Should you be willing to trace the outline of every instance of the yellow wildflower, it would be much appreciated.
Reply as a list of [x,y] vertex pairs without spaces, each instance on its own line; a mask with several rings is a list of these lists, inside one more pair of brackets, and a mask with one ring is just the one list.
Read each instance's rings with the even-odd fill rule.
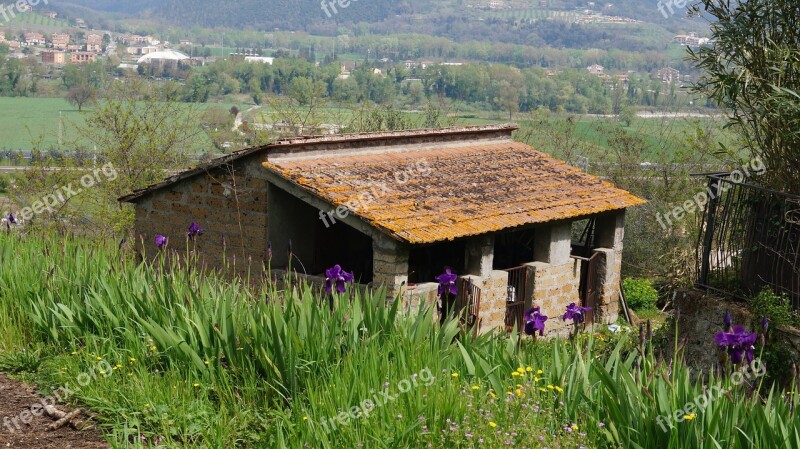
[[489,425],[490,427],[495,428],[497,427],[497,424],[495,422],[491,421],[490,420]]
[[686,415],[685,414],[684,419],[688,421],[694,420],[697,416],[696,413],[692,413],[692,414]]
[[473,387],[472,385],[472,390],[479,390],[480,388],[479,386],[475,385]]

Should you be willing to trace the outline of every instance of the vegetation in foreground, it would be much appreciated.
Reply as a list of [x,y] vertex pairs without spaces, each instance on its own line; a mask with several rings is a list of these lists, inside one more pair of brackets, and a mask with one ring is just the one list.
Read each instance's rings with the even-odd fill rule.
[[[249,281],[231,282],[200,272],[193,262],[158,257],[152,264],[136,264],[114,244],[75,237],[5,234],[0,237],[0,325],[5,330],[0,344],[0,367],[41,385],[44,392],[70,383],[102,360],[112,369],[97,375],[70,398],[99,412],[109,442],[118,447],[453,447],[744,448],[800,447],[800,421],[793,412],[798,396],[767,389],[751,371],[744,377],[714,374],[696,379],[682,363],[657,359],[646,337],[641,343],[629,332],[616,336],[590,330],[567,342],[537,342],[520,336],[461,338],[456,320],[437,325],[430,310],[400,311],[398,302],[391,304],[350,291],[334,297],[333,310],[321,289],[299,283],[248,289]],[[727,394],[712,397],[702,409],[688,410],[710,388],[729,390]]]

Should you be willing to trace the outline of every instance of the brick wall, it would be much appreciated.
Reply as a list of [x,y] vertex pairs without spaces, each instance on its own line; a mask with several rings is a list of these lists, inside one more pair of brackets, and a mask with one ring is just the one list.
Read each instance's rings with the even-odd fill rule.
[[255,271],[260,271],[266,256],[267,240],[267,180],[261,164],[262,156],[255,155],[235,162],[233,166],[216,167],[205,174],[187,179],[139,199],[136,204],[135,231],[137,242],[146,257],[152,257],[156,250],[154,240],[156,233],[169,237],[169,249],[183,254],[187,248],[186,229],[194,220],[206,231],[189,249],[195,249],[210,267],[222,267],[225,254],[229,268],[235,262],[237,271],[245,272],[250,264]]
[[528,264],[529,270],[529,290],[533,292],[533,307],[541,307],[541,313],[549,317],[545,327],[545,336],[568,336],[573,330],[573,326],[568,322],[563,322],[562,317],[567,305],[574,302],[580,305],[580,275],[583,262],[575,259],[569,259],[569,262],[558,265],[553,265],[542,262],[536,262]]

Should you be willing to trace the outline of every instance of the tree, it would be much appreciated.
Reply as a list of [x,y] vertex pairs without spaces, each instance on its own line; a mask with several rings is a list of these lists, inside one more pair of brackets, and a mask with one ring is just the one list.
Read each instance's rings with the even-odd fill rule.
[[711,24],[712,45],[689,51],[689,59],[704,72],[694,91],[707,95],[730,111],[730,123],[742,134],[747,148],[754,157],[760,157],[767,168],[762,180],[774,188],[800,193],[800,129],[800,32],[796,24],[800,15],[800,5],[794,0],[733,0],[728,1],[704,0],[693,7],[693,14],[709,16],[714,20]]
[[75,105],[82,111],[83,105],[94,101],[96,97],[96,93],[95,89],[88,86],[83,85],[81,86],[75,86],[69,89],[65,97],[65,98],[70,104]]
[[194,151],[193,146],[202,130],[198,114],[192,106],[183,104],[150,89],[143,81],[132,79],[111,83],[106,94],[86,117],[85,124],[76,125],[78,135],[90,141],[101,152],[99,156],[117,173],[113,180],[107,180],[95,188],[87,190],[80,198],[84,207],[81,211],[90,210],[96,220],[116,232],[129,230],[133,223],[133,210],[128,207],[120,207],[116,198],[159,181],[170,171],[185,169],[187,165],[187,154]]

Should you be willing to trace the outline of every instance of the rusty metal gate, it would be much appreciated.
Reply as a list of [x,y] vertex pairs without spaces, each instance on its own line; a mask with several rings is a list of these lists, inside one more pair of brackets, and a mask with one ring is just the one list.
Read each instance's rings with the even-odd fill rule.
[[598,279],[599,271],[599,261],[600,255],[596,252],[587,258],[578,256],[572,256],[573,259],[584,261],[581,268],[581,274],[579,292],[582,307],[591,307],[590,311],[586,313],[586,318],[583,323],[594,323],[597,309],[599,302]]
[[471,332],[473,336],[477,335],[480,323],[479,311],[480,311],[481,290],[468,278],[459,278],[457,282],[458,293],[456,297],[454,311],[460,318],[462,330]]
[[507,300],[506,309],[505,324],[508,328],[512,328],[516,325],[517,329],[523,329],[524,325],[524,312],[532,292],[529,292],[528,279],[528,266],[521,266],[519,267],[507,270],[508,274]]

